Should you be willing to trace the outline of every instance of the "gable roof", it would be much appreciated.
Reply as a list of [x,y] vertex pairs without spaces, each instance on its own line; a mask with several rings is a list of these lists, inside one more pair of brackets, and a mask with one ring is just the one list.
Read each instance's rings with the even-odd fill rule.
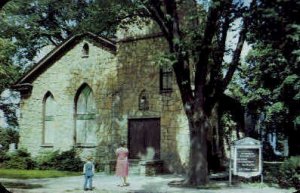
[[115,54],[116,50],[116,43],[113,41],[96,35],[90,32],[86,32],[88,33],[79,34],[72,36],[63,42],[45,56],[28,71],[19,79],[16,82],[12,87],[20,87],[20,86],[25,84],[32,83],[43,71],[49,67],[65,54],[65,53],[71,49],[77,44],[84,38],[88,38],[99,44],[105,49]]

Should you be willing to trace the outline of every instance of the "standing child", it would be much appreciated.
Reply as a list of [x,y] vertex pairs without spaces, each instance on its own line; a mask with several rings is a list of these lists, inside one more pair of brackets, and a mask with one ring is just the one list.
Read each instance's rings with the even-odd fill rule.
[[88,157],[87,160],[87,161],[84,165],[83,169],[83,173],[85,178],[84,185],[84,190],[92,190],[92,183],[95,170],[95,169],[94,165],[92,161],[92,157]]

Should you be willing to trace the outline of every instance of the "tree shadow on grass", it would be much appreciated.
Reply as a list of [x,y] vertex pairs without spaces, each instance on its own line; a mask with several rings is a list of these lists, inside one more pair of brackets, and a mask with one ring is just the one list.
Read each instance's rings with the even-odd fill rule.
[[218,183],[211,182],[205,185],[199,185],[195,186],[193,185],[187,184],[185,180],[174,180],[176,181],[172,181],[168,183],[169,188],[170,187],[183,188],[200,189],[205,189],[212,190],[221,189],[222,187],[223,186],[216,184]]
[[32,189],[44,187],[42,185],[36,184],[23,183],[13,182],[3,182],[3,185],[7,188],[25,189]]

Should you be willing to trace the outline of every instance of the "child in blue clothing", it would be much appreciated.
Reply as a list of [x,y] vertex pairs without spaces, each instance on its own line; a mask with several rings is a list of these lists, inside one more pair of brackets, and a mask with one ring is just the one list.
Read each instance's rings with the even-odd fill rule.
[[92,161],[92,157],[88,157],[87,161],[84,165],[83,169],[83,173],[85,178],[84,185],[84,190],[92,190],[93,177],[94,175],[95,169],[94,165]]

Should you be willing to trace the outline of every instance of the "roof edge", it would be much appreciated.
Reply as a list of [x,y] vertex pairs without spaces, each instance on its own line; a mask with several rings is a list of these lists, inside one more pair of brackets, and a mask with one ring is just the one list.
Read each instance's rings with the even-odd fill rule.
[[14,83],[14,85],[18,85],[26,83],[31,83],[29,82],[31,81],[27,82],[33,74],[42,68],[47,66],[47,63],[49,66],[49,60],[54,57],[60,53],[60,51],[65,49],[70,45],[77,40],[81,41],[80,40],[85,37],[89,37],[101,44],[107,48],[112,52],[115,54],[117,49],[116,46],[116,42],[113,41],[103,37],[97,35],[91,32],[84,32],[86,33],[78,34],[74,35],[64,41],[59,45],[47,54],[40,60],[29,70],[20,78]]

